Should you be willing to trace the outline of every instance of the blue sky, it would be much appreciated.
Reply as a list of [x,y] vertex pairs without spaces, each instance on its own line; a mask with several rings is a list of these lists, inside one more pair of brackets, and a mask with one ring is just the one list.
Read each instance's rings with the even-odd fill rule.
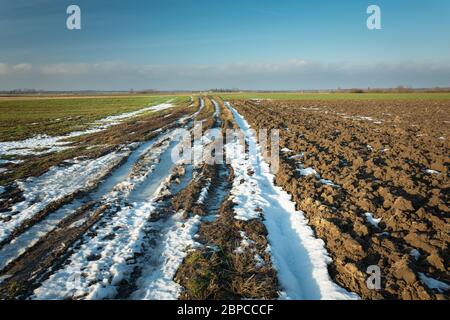
[[[450,86],[450,0],[423,1],[415,0],[358,0],[340,1],[322,0],[312,1],[290,0],[85,0],[0,0],[0,90],[24,87],[43,89],[99,89],[103,90],[156,88],[161,89],[204,89],[220,87],[239,87],[245,89],[302,89],[348,87],[386,87],[398,85],[409,85],[417,87],[436,86]],[[382,30],[371,31],[366,28],[366,8],[371,4],[379,4],[382,14]],[[79,5],[82,12],[82,30],[70,31],[66,28],[66,8],[71,4]]]

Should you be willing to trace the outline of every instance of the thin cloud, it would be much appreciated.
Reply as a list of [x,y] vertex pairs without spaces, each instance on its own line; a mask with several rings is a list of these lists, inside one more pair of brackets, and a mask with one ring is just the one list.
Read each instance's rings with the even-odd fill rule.
[[8,64],[0,63],[0,76],[19,75],[25,74],[30,72],[32,69],[32,65],[30,64],[25,63],[17,64],[12,64],[14,65]]
[[[114,90],[132,88],[179,89],[198,89],[239,87],[245,89],[315,89],[345,87],[383,87],[401,85],[409,85],[418,87],[433,86],[450,86],[450,63],[418,63],[405,61],[393,64],[379,63],[360,65],[349,63],[341,63],[327,64],[299,59],[286,60],[288,61],[249,63],[242,62],[238,63],[207,65],[167,65],[133,64],[121,61],[104,62],[100,63],[54,64],[32,66],[26,63],[13,65],[0,63],[0,78],[3,89],[21,87],[30,87],[36,83],[46,86],[39,88],[46,89],[73,90],[82,89]],[[21,82],[16,81],[20,75]]]

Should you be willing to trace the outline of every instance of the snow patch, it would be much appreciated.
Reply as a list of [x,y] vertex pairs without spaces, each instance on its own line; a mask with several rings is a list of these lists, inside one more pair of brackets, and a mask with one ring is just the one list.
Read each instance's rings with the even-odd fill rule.
[[337,188],[339,188],[339,185],[335,184],[333,181],[326,179],[322,178],[320,174],[313,168],[309,167],[305,168],[304,167],[302,164],[298,164],[299,168],[296,169],[297,172],[302,176],[304,176],[315,175],[318,180],[323,184],[331,186]]
[[410,255],[417,261],[419,260],[421,256],[420,252],[416,249],[412,249],[410,252]]
[[368,222],[375,227],[379,228],[378,227],[378,226],[382,219],[380,218],[378,219],[374,218],[372,213],[368,212],[364,214]]
[[0,165],[15,164],[19,164],[24,162],[24,160],[8,160],[0,159]]
[[218,103],[214,100],[211,100],[215,108],[215,111],[213,115],[214,118],[218,118],[220,115],[220,107]]
[[450,290],[450,285],[448,285],[448,284],[433,278],[427,276],[423,273],[420,273],[419,271],[419,277],[422,282],[428,287],[431,289],[437,290],[438,292],[442,293],[446,291]]
[[289,158],[297,161],[297,166],[299,167],[295,170],[302,176],[304,176],[315,175],[318,180],[323,184],[331,186],[337,188],[340,186],[336,184],[330,180],[322,178],[320,174],[313,168],[309,167],[305,168],[303,164],[297,159],[299,159],[304,157],[304,153],[300,153],[300,154],[289,157]]
[[[173,105],[169,103],[164,103],[166,104],[161,104],[154,106],[148,108],[148,111],[154,111],[152,112],[162,111],[173,107]],[[146,109],[142,109],[144,110]],[[146,111],[142,111],[144,112]]]
[[256,263],[256,265],[255,265],[257,269],[259,269],[263,267],[264,265],[265,267],[265,262],[259,254],[255,254],[254,257],[254,259]]
[[304,153],[302,153],[304,152],[300,153],[296,155],[290,156],[289,159],[291,159],[296,160],[304,157]]
[[316,175],[318,174],[316,170],[312,168],[308,167],[309,168],[300,168],[295,170],[302,176]]
[[334,184],[331,180],[320,178],[319,181],[323,184],[328,185],[334,187],[339,187],[338,185]]
[[199,204],[203,204],[205,201],[208,195],[209,189],[211,185],[211,183],[209,180],[204,188],[203,186],[203,188],[196,203]]
[[239,232],[242,239],[240,243],[240,246],[235,249],[234,252],[239,254],[243,254],[248,247],[254,244],[254,241],[253,241],[249,239],[244,231],[241,231]]

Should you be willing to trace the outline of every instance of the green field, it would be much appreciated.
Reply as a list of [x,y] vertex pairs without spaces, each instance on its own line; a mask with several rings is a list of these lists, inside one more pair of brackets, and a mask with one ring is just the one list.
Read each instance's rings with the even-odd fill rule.
[[138,110],[150,105],[156,105],[171,100],[171,104],[178,104],[189,101],[189,96],[126,96],[122,97],[78,97],[34,98],[8,98],[0,99],[0,141],[21,140],[39,134],[56,135],[60,135],[77,130],[82,130],[90,126],[93,121],[112,115],[115,115]]
[[279,100],[450,100],[450,93],[419,93],[415,92],[413,93],[289,93],[291,92],[283,93],[279,92],[275,93],[255,92],[244,92],[242,93],[223,93],[217,94],[223,98],[221,99],[230,100],[266,99]]

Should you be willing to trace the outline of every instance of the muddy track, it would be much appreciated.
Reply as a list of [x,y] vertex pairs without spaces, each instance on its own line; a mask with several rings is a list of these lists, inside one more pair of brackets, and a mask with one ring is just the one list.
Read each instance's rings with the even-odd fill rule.
[[[149,223],[144,232],[144,240],[142,244],[142,250],[139,254],[135,255],[129,265],[132,269],[130,276],[120,282],[114,299],[141,299],[172,298],[177,288],[162,290],[161,286],[153,278],[161,277],[163,282],[171,282],[174,274],[169,277],[165,274],[170,267],[169,263],[173,256],[165,256],[164,242],[168,240],[166,235],[175,232],[170,220],[177,219],[180,229],[191,220],[200,222],[211,210],[212,199],[220,189],[217,167],[213,165],[205,165],[196,166],[192,164],[181,164],[175,167],[168,181],[166,191],[157,200],[156,208],[149,219]],[[215,128],[219,123],[216,114],[212,114],[211,100],[206,99],[204,112],[198,115],[197,120],[204,122],[202,126],[203,131]],[[178,268],[173,268],[171,273],[175,273]],[[178,257],[181,264],[182,257]],[[186,247],[184,251],[190,248]]]
[[[76,193],[79,199],[73,202],[80,207],[61,220],[54,229],[49,232],[8,265],[1,273],[0,292],[2,298],[22,298],[28,295],[56,270],[61,267],[70,255],[74,245],[82,235],[92,228],[103,216],[112,214],[121,207],[119,203],[115,205],[101,200],[92,200],[91,194],[101,192],[103,181],[107,181],[109,177],[102,177],[93,188],[87,191]],[[71,201],[77,198],[71,196],[65,203],[57,202],[57,207],[53,204],[52,210],[44,210],[45,215],[40,214],[39,219],[33,220],[34,224],[21,229],[25,232],[34,225],[38,226],[42,219],[53,212],[57,212],[63,205],[70,206]],[[184,119],[159,130],[157,132],[161,135],[186,122],[188,118],[184,117]],[[142,155],[131,172],[132,177],[139,172],[140,161],[146,162]],[[120,165],[115,165],[120,169],[114,170],[109,170],[108,174],[113,171],[121,171]],[[157,149],[162,142],[153,144]],[[128,156],[119,163],[124,163],[128,160]],[[143,174],[151,168],[147,168]],[[113,183],[115,177],[111,177]],[[158,135],[154,134],[155,140]]]
[[[28,297],[35,288],[55,270],[61,266],[70,254],[67,250],[78,240],[81,235],[88,231],[91,226],[97,222],[102,215],[108,208],[107,206],[101,206],[94,210],[96,206],[95,202],[81,207],[75,214],[63,221],[58,225],[58,229],[49,233],[36,244],[17,259],[6,267],[2,272],[3,277],[6,273],[6,278],[0,286],[0,297],[3,299],[23,299]],[[72,227],[75,222],[85,219],[81,226]]]
[[[0,242],[0,249],[5,245],[37,223],[41,221],[50,214],[76,199],[82,198],[96,190],[99,185],[103,180],[107,179],[112,172],[126,162],[129,156],[134,150],[137,144],[125,146],[119,145],[111,149],[98,155],[99,158],[110,153],[115,152],[123,155],[107,167],[93,180],[85,187],[63,196],[54,201],[50,202],[46,207],[35,213],[31,217],[24,220],[18,225],[13,227],[9,235]],[[6,188],[5,192],[2,196],[6,200],[1,200],[0,205],[2,216],[1,218],[4,223],[8,222],[16,213],[12,212],[12,206],[24,200],[23,193],[19,187],[10,186]],[[148,141],[155,138],[162,132],[178,127],[181,116],[181,113],[177,119],[167,118],[161,119],[162,127],[160,122],[158,129],[152,130],[144,136]]]
[[[200,225],[197,237],[200,247],[188,253],[177,272],[175,279],[184,289],[179,299],[193,299],[197,300],[210,299],[240,299],[244,298],[263,299],[276,298],[278,294],[278,285],[275,271],[271,265],[270,255],[267,250],[267,232],[260,218],[249,221],[240,221],[235,219],[234,205],[231,193],[234,178],[233,169],[229,164],[224,163],[210,166],[208,179],[211,183],[204,207],[199,208],[198,213],[206,217]],[[220,102],[220,120],[215,122],[216,127],[220,126],[225,137],[226,129],[237,128],[232,115],[228,109]]]
[[[113,201],[107,201],[104,198],[90,201],[92,195],[85,193],[86,197],[75,205],[81,205],[81,207],[65,218],[58,224],[54,230],[50,232],[43,238],[2,270],[2,274],[13,274],[5,283],[9,295],[21,297],[22,294],[27,295],[34,289],[53,272],[58,269],[71,253],[75,249],[71,248],[73,244],[95,224],[101,219],[105,219],[105,216],[113,216],[120,208],[120,204]],[[150,167],[155,164],[155,159],[146,157],[151,154],[151,150],[139,157],[130,172],[131,177],[137,177],[140,173],[149,171]],[[154,143],[153,147],[156,148],[160,147],[167,139]],[[34,262],[38,262],[37,266]]]
[[[24,221],[12,231],[10,235],[2,241],[0,243],[0,250],[7,244],[20,235],[32,227],[32,226],[41,221],[50,214],[54,212],[62,207],[78,198],[81,198],[87,194],[94,191],[98,187],[102,180],[106,179],[110,174],[114,170],[119,167],[127,160],[128,156],[125,156],[121,159],[120,159],[110,167],[105,170],[104,174],[99,176],[97,180],[92,183],[89,187],[76,191],[48,204],[44,209],[35,214],[30,218]],[[9,194],[6,196],[11,197],[11,195]]]
[[[167,115],[165,111],[160,115],[145,117],[141,119],[132,119],[127,122],[113,126],[101,132],[88,134],[76,138],[72,138],[70,145],[72,148],[63,152],[39,156],[29,156],[22,162],[15,165],[11,165],[6,173],[0,174],[9,178],[2,182],[7,190],[11,190],[10,185],[16,185],[17,180],[21,180],[42,175],[54,166],[64,166],[73,159],[81,157],[92,159],[98,158],[106,154],[114,151],[122,146],[149,140],[154,137],[160,131],[174,126],[191,114],[195,112],[195,108],[199,107],[200,103],[197,101],[188,107],[178,107],[172,112]],[[7,199],[0,201],[0,211],[5,211],[19,201],[10,201],[9,192],[6,192]],[[12,180],[15,183],[7,183]]]
[[[203,246],[189,253],[178,270],[175,280],[185,288],[180,298],[200,300],[207,299],[240,299],[244,298],[265,299],[278,297],[278,286],[275,272],[271,266],[270,256],[267,251],[267,232],[260,219],[254,219],[250,222],[241,222],[235,219],[234,204],[228,195],[220,202],[215,202],[215,207],[208,207],[209,218],[200,225],[197,240]],[[221,179],[219,183],[226,187],[222,190],[230,192],[233,176],[231,167],[224,167],[218,170],[222,173],[231,173],[225,181]],[[257,255],[259,260],[254,259]]]

